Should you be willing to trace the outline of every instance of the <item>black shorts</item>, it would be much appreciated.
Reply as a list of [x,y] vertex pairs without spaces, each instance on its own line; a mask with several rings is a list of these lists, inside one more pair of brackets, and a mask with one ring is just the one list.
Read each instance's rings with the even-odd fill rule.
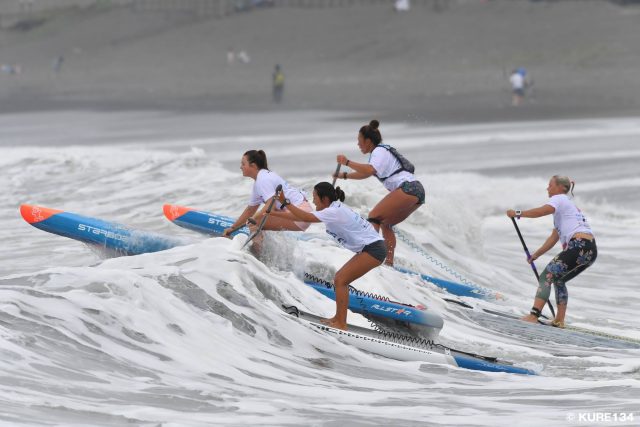
[[424,187],[422,185],[419,181],[410,181],[412,182],[404,181],[399,188],[405,193],[409,195],[415,196],[418,200],[417,204],[421,205],[425,203],[425,197],[426,199]]
[[367,245],[362,249],[361,253],[366,253],[370,255],[382,263],[385,259],[387,255],[387,248],[386,244],[383,240],[379,240]]

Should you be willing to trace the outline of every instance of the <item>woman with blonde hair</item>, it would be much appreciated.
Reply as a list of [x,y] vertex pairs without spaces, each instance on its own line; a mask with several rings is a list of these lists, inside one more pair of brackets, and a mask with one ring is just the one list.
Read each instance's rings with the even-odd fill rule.
[[568,292],[565,283],[581,273],[594,263],[597,257],[597,248],[595,238],[591,228],[584,215],[567,195],[570,191],[572,196],[575,183],[565,176],[554,175],[550,180],[547,189],[549,201],[543,206],[527,210],[517,210],[509,209],[506,213],[509,218],[536,218],[548,215],[553,215],[554,223],[554,229],[541,247],[532,254],[527,262],[531,263],[548,251],[560,240],[563,251],[552,259],[539,277],[539,285],[532,309],[522,320],[536,323],[543,307],[549,298],[551,286],[555,287],[557,310],[556,316],[551,325],[563,328],[568,300]]

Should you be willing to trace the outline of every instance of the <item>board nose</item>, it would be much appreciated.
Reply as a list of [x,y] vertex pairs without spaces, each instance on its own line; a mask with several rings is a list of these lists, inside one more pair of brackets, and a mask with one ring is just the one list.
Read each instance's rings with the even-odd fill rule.
[[40,206],[24,204],[20,206],[20,212],[24,220],[30,224],[38,223],[47,219],[56,214],[63,212],[64,211],[44,207]]
[[175,205],[165,204],[163,208],[164,215],[171,221],[173,221],[178,218],[182,216],[193,209],[187,207]]

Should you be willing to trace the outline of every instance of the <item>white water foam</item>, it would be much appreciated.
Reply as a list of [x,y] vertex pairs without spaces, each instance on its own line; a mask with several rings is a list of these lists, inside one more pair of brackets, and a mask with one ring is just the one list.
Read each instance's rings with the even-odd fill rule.
[[[358,162],[367,159],[355,150],[355,133],[362,123],[347,123],[322,116],[284,114],[246,118],[253,126],[241,129],[238,119],[206,115],[168,118],[160,114],[83,114],[99,132],[70,124],[51,135],[45,123],[59,123],[64,114],[0,117],[5,141],[16,146],[0,148],[1,188],[7,202],[0,207],[3,220],[0,274],[1,421],[8,424],[201,425],[297,425],[377,424],[512,425],[567,424],[567,412],[636,412],[640,389],[637,349],[591,348],[494,331],[442,298],[451,296],[430,284],[386,268],[375,269],[353,285],[407,303],[427,305],[446,319],[439,342],[461,349],[499,357],[538,371],[539,377],[484,373],[425,363],[395,361],[360,352],[281,313],[280,303],[293,304],[319,315],[332,315],[334,303],[301,283],[300,274],[306,270],[331,276],[352,254],[326,239],[299,240],[268,232],[267,251],[261,262],[241,247],[241,240],[212,239],[172,225],[162,215],[163,203],[180,204],[234,216],[243,210],[252,185],[236,168],[243,151],[253,148],[265,148],[272,168],[307,191],[333,171],[335,155],[341,151]],[[596,264],[569,284],[569,321],[572,325],[640,339],[636,285],[640,217],[629,194],[640,191],[637,173],[626,164],[640,156],[633,143],[637,127],[628,119],[575,122],[540,123],[436,128],[382,123],[384,140],[417,160],[418,176],[427,189],[427,204],[399,226],[428,252],[474,282],[502,293],[505,300],[465,302],[518,315],[528,311],[537,287],[510,220],[504,214],[507,208],[544,205],[549,168],[576,178],[576,202],[588,216],[598,239],[599,255]],[[20,203],[43,205],[186,239],[188,244],[164,252],[105,260],[81,243],[37,230],[19,218]],[[347,192],[347,203],[364,214],[386,193],[375,180],[338,182]],[[397,260],[432,276],[453,278],[401,242],[397,250]],[[518,222],[531,251],[535,250],[552,230],[550,217]],[[367,327],[364,318],[350,313],[350,322]],[[538,260],[540,271],[557,249]],[[66,145],[60,134],[64,128],[72,145]],[[323,226],[313,225],[310,232],[323,234]],[[177,136],[176,123],[188,123]],[[322,129],[315,135],[306,135],[306,129]]]

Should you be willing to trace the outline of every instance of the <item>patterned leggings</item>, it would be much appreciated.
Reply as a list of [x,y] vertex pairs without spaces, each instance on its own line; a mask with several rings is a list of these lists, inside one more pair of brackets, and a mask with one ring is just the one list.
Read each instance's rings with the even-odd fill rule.
[[548,301],[552,284],[555,286],[556,300],[557,305],[567,304],[568,300],[568,292],[565,283],[572,279],[592,265],[597,257],[597,249],[595,240],[590,240],[575,238],[570,240],[565,250],[552,259],[552,261],[546,266],[539,279],[539,286],[535,297]]

